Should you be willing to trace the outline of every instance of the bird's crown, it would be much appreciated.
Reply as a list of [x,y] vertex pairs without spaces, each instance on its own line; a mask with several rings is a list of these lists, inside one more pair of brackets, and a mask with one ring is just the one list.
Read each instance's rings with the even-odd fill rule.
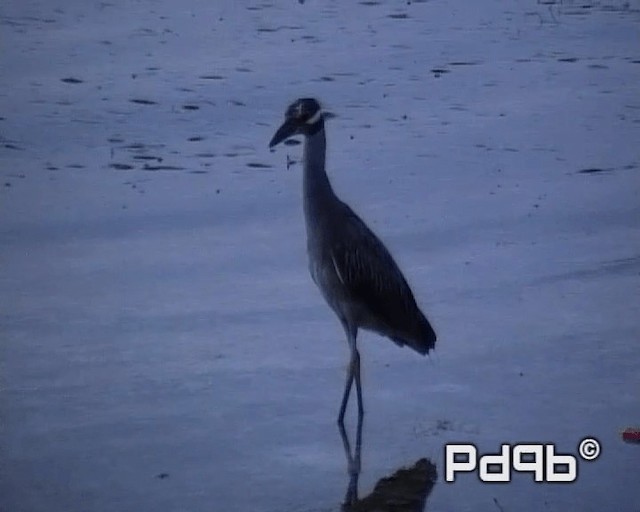
[[289,120],[294,120],[300,123],[309,124],[313,124],[318,121],[322,114],[321,111],[321,106],[318,101],[313,98],[299,98],[286,109],[285,118]]

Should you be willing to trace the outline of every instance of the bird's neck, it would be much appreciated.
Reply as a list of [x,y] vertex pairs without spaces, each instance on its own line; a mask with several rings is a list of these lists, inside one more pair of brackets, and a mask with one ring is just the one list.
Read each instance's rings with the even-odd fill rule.
[[309,217],[311,215],[317,216],[327,209],[328,205],[334,197],[333,191],[325,169],[326,141],[324,126],[322,126],[314,133],[306,136],[304,144],[303,163],[304,167],[303,184],[305,214]]

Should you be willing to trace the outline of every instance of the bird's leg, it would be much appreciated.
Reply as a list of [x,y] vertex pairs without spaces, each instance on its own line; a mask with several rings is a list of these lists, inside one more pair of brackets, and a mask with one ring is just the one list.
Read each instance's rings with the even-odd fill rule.
[[339,430],[342,440],[347,462],[347,468],[349,476],[349,481],[342,510],[351,510],[351,507],[357,503],[358,499],[358,481],[361,468],[362,427],[363,423],[361,416],[358,421],[355,445],[355,450],[352,455],[349,439],[343,423],[339,424]]
[[362,438],[363,414],[361,413],[358,418],[356,437],[356,442],[354,456],[354,461],[355,471],[360,472],[361,468],[361,458]]
[[363,405],[361,384],[360,365],[360,357],[359,353],[357,349],[355,349],[354,367],[356,388],[358,405],[358,420],[359,424],[362,421],[364,413]]
[[356,382],[356,386],[358,405],[358,421],[362,419],[364,413],[362,395],[360,373],[360,358],[356,343],[357,333],[357,328],[352,327],[345,321],[343,321],[343,326],[345,330],[351,353],[343,397],[338,417],[338,424],[344,424],[344,416],[354,379]]
[[350,393],[351,389],[354,379],[354,374],[353,361],[351,361],[347,370],[347,379],[346,377],[345,387],[341,404],[338,417],[338,424],[343,427],[344,424],[344,417]]
[[[357,477],[360,471],[360,467],[356,462],[354,454],[351,449],[351,444],[345,428],[344,424],[338,424],[340,434],[343,444],[345,455],[347,462],[347,470],[348,474],[352,477]],[[357,486],[356,488],[356,495],[357,493]],[[354,487],[351,484],[350,487]]]

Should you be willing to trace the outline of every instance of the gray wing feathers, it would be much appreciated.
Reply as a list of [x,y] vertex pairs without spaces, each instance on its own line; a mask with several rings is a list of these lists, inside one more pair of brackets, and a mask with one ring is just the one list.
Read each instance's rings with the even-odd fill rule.
[[331,256],[337,275],[353,298],[367,305],[373,314],[390,326],[407,319],[406,317],[415,313],[417,309],[414,297],[404,277],[390,254],[382,243],[359,218],[352,214],[348,228],[348,236],[343,239],[348,241],[333,246]]
[[354,302],[366,308],[369,318],[375,329],[391,338],[395,342],[401,345],[405,344],[424,355],[435,345],[436,335],[429,322],[417,306],[414,296],[401,271],[384,245],[354,212],[348,206],[344,205],[346,209],[345,221],[341,228],[342,233],[331,246],[331,258],[336,274],[346,293]]

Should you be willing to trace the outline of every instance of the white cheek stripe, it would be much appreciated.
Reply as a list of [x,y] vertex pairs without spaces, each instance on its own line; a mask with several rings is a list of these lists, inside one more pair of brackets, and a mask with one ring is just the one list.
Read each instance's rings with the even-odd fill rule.
[[315,124],[318,120],[319,121],[323,114],[321,110],[318,110],[313,116],[306,121],[306,124],[309,125]]

